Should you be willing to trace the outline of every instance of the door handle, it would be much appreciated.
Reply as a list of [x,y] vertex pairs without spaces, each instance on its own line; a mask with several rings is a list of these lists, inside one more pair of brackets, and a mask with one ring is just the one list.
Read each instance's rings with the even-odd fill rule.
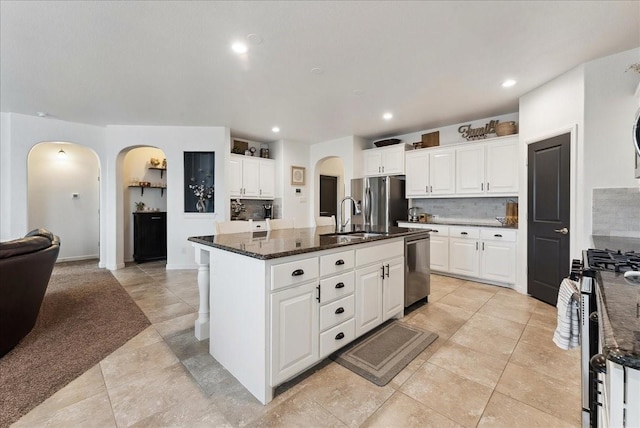
[[390,272],[390,266],[388,263],[386,266],[386,276],[388,279]]
[[569,232],[568,228],[564,227],[561,229],[554,229],[554,232],[563,234],[564,235],[568,234]]

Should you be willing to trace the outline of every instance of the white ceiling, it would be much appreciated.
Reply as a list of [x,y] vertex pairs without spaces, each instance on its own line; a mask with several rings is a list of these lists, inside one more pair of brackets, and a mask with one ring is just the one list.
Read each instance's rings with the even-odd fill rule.
[[[235,2],[1,1],[0,17],[0,110],[35,115],[38,111],[63,120],[92,124],[228,126],[234,136],[260,141],[291,140],[309,144],[349,135],[375,139],[518,111],[518,97],[583,62],[640,46],[640,1],[540,1],[518,2],[493,1],[409,2],[387,1],[271,1]],[[246,40],[249,33],[261,36],[263,43],[250,45],[248,54],[239,57],[230,50],[232,40]],[[508,90],[499,86],[505,78],[515,78],[519,84]],[[396,115],[389,122],[381,119],[386,110]],[[282,128],[278,136],[270,131],[275,124]],[[324,71],[321,75],[310,72],[317,67]]]

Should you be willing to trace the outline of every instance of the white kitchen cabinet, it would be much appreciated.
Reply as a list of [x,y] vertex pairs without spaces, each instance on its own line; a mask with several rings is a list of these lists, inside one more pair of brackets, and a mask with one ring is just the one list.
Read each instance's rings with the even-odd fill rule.
[[232,154],[230,155],[229,174],[229,187],[230,197],[235,198],[266,199],[273,199],[275,191],[275,166],[273,160]]
[[356,308],[355,319],[356,337],[360,336],[393,316],[402,316],[404,307],[404,245],[402,241],[356,250],[355,290]]
[[405,155],[406,145],[402,143],[386,147],[370,149],[364,151],[364,176],[395,175],[401,175],[405,174]]
[[517,172],[518,158],[518,137],[510,137],[504,140],[466,145],[456,146],[456,176],[455,180],[456,194],[461,195],[515,195],[518,190],[518,176]]
[[516,231],[496,228],[452,227],[450,229],[450,236],[449,240],[450,248],[449,272],[470,277],[475,277],[495,282],[511,284],[515,283],[516,270]]
[[406,198],[451,195],[455,193],[455,151],[452,149],[422,149],[406,152]]
[[514,284],[516,275],[516,231],[504,231],[497,229],[481,229],[481,242],[480,240],[481,260],[480,273],[482,278],[495,281]]
[[430,234],[430,267],[432,271],[449,272],[449,229],[447,226],[433,225]]
[[404,258],[397,258],[387,262],[383,265],[385,270],[385,277],[383,281],[383,322],[391,318],[400,312],[404,310]]
[[316,300],[317,291],[315,282],[310,282],[296,287],[274,293],[271,296],[272,367],[271,374],[271,384],[276,385],[308,367],[317,361],[319,357],[319,317],[318,313],[319,307]]

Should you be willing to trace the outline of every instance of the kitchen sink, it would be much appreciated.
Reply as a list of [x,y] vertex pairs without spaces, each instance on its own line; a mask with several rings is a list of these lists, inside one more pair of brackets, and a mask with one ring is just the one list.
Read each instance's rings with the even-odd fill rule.
[[349,236],[367,238],[382,236],[386,235],[385,233],[369,232],[353,232],[346,236]]
[[361,232],[357,231],[355,232],[339,232],[321,235],[321,236],[332,237],[342,238],[345,240],[353,240],[364,239],[374,237],[383,236],[387,233],[367,232]]

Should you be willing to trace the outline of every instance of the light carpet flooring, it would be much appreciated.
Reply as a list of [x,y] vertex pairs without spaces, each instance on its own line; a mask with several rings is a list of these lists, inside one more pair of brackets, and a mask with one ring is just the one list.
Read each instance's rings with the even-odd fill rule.
[[[145,427],[174,426],[203,427],[278,426],[291,427],[578,427],[580,423],[580,369],[579,350],[561,351],[550,341],[556,322],[556,308],[508,289],[432,274],[430,302],[404,317],[403,321],[437,333],[440,337],[384,387],[378,387],[334,362],[326,361],[289,384],[265,407],[256,400],[206,352],[208,341],[198,342],[192,336],[198,306],[197,271],[166,271],[162,262],[128,266],[113,273],[153,323],[150,327],[16,422],[17,427],[51,426],[114,427],[136,426]],[[197,382],[191,373],[199,373]]]

